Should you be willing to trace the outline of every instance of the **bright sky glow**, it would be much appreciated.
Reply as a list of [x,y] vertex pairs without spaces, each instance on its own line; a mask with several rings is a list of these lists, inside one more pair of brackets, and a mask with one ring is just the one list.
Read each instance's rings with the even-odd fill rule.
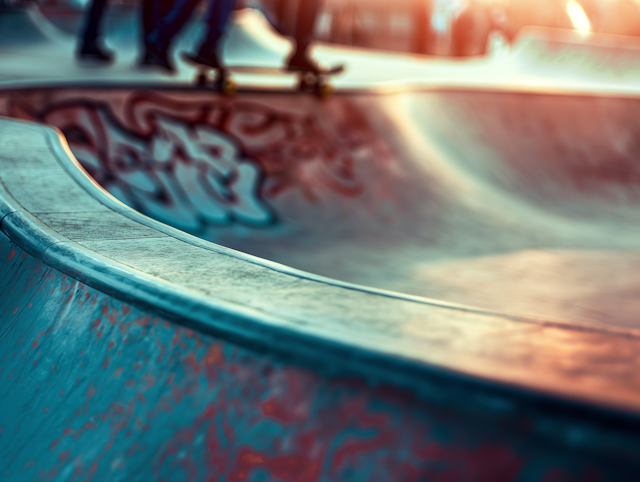
[[567,14],[568,14],[575,29],[582,32],[587,32],[591,31],[591,24],[583,8],[577,1],[573,0],[568,0],[566,8]]

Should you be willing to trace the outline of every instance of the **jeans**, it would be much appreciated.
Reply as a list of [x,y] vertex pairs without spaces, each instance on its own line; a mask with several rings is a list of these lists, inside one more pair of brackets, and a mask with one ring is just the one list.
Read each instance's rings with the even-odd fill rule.
[[[147,43],[157,44],[161,49],[167,50],[173,38],[188,20],[200,0],[176,0],[169,12],[159,20],[151,33],[146,38]],[[209,6],[205,18],[208,28],[207,34],[203,42],[201,52],[205,53],[210,52],[214,52],[218,41],[223,35],[229,19],[230,15],[233,10],[235,0],[210,0]]]
[[85,15],[85,22],[83,40],[84,45],[88,46],[96,42],[100,35],[100,23],[106,6],[107,0],[93,0]]
[[295,36],[298,52],[303,52],[308,47],[312,40],[314,31],[315,22],[319,11],[321,0],[300,0],[298,7],[297,18],[295,32]]

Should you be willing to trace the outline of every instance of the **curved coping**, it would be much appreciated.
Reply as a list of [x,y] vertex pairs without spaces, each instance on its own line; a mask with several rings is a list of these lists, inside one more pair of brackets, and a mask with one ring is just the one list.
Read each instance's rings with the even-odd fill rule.
[[[574,440],[575,424],[600,432],[599,438],[584,438],[584,444],[603,439],[603,432],[637,430],[640,401],[640,362],[623,355],[640,349],[640,339],[621,333],[583,330],[531,320],[524,320],[353,285],[309,274],[201,240],[149,218],[120,203],[92,180],[73,157],[62,135],[55,129],[32,123],[0,118],[0,228],[19,247],[53,268],[111,296],[200,331],[255,349],[297,361],[329,376],[354,375],[372,382],[407,388],[432,401],[465,410],[499,417],[532,414],[547,421],[535,429],[562,439]],[[563,368],[568,346],[576,366]],[[574,374],[576,369],[591,373],[587,384]],[[638,450],[640,441],[626,441],[626,446]]]

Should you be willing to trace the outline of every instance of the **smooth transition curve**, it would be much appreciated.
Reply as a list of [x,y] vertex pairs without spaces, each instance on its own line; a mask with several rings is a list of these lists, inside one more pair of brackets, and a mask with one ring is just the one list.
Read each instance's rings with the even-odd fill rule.
[[633,118],[638,99],[580,95],[561,95],[490,91],[431,91],[381,95],[352,93],[323,102],[307,95],[244,93],[235,100],[204,93],[115,89],[107,91],[73,89],[6,91],[0,94],[0,114],[52,124],[63,131],[81,165],[112,195],[146,215],[217,244],[335,280],[416,297],[469,306],[484,311],[614,329],[638,329],[640,283],[636,275],[640,268],[640,173],[636,166],[638,127]]
[[240,255],[151,220],[116,201],[83,172],[56,131],[33,124],[0,120],[1,225],[2,335],[0,342],[3,381],[0,450],[4,480],[67,480],[74,477],[90,480],[206,479],[223,480],[417,480],[587,480],[632,480],[639,446],[636,416],[640,400],[635,334],[516,319],[412,301],[341,286]]

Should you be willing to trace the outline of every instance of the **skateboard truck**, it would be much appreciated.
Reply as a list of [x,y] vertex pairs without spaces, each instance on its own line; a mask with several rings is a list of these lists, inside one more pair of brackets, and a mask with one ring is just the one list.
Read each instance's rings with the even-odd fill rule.
[[298,89],[302,91],[308,91],[313,92],[323,100],[332,96],[334,92],[333,86],[329,83],[328,78],[333,73],[326,73],[326,74],[307,71],[298,71]]
[[237,85],[230,77],[229,72],[223,69],[213,69],[206,66],[201,66],[197,74],[196,85],[201,88],[206,89],[212,88],[226,96],[234,96],[237,92]]

